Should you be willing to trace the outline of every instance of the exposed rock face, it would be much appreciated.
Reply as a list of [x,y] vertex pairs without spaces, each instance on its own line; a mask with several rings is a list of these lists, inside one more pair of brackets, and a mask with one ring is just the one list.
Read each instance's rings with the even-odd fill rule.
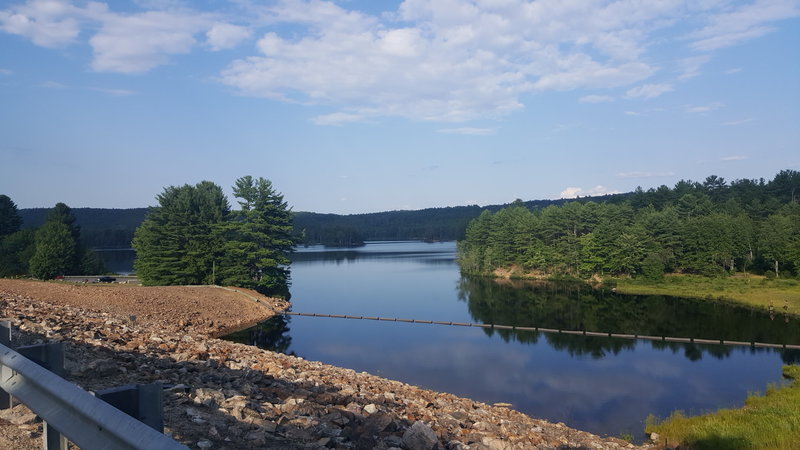
[[[126,384],[160,382],[165,384],[165,424],[167,433],[191,448],[234,449],[269,448],[481,449],[634,448],[620,439],[600,437],[533,418],[504,407],[497,407],[352,371],[211,337],[269,315],[270,311],[285,308],[287,304],[262,298],[257,312],[243,317],[224,315],[214,320],[198,310],[211,300],[215,309],[234,310],[252,297],[213,296],[220,289],[176,288],[169,296],[197,295],[196,309],[173,308],[169,302],[153,302],[160,311],[159,315],[143,306],[126,304],[135,300],[137,287],[82,289],[81,297],[45,295],[50,285],[61,291],[65,285],[35,282],[34,296],[26,294],[25,286],[0,279],[0,317],[10,318],[15,328],[15,345],[52,341],[65,342],[68,379],[90,391]],[[7,448],[40,448],[41,424],[26,424],[24,406],[0,417],[0,447],[4,446],[3,436],[18,436]],[[137,314],[138,320],[130,320],[130,314]],[[22,425],[13,424],[19,416]]]

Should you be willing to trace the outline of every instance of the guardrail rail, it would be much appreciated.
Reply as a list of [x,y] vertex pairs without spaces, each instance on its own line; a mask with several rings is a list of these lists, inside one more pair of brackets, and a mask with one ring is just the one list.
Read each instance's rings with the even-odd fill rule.
[[[0,408],[10,407],[10,396],[19,400],[46,422],[44,440],[44,449],[66,448],[66,443],[60,437],[54,441],[52,434],[48,440],[48,429],[52,428],[78,446],[85,449],[154,449],[175,450],[188,448],[88,392],[53,373],[7,346],[9,342],[5,338],[0,341],[0,387],[6,394],[0,393]],[[9,336],[7,321],[0,326],[0,335]]]

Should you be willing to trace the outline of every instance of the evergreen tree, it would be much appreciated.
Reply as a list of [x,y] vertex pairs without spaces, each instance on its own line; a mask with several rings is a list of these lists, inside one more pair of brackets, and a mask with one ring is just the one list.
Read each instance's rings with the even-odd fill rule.
[[638,189],[620,201],[599,203],[574,201],[558,206],[552,205],[530,212],[520,208],[524,203],[519,202],[493,213],[487,210],[469,224],[465,240],[459,243],[459,262],[466,273],[488,274],[499,268],[521,267],[546,273],[611,274],[642,275],[656,280],[666,272],[687,272],[714,276],[748,270],[758,273],[773,271],[777,275],[788,273],[800,274],[800,172],[788,170],[779,173],[768,183],[763,180],[735,180],[728,184],[725,179],[711,175],[702,184],[681,179],[672,190],[665,186],[648,190]]
[[41,279],[51,279],[59,275],[69,274],[75,259],[76,245],[68,226],[58,221],[51,221],[44,224],[35,234],[35,250],[29,264],[31,274],[35,277]]
[[19,230],[21,225],[22,221],[19,215],[17,206],[7,195],[0,195],[0,238],[13,233]]
[[232,219],[224,227],[224,247],[223,256],[218,271],[220,283],[252,288],[264,294],[288,296],[290,254],[296,242],[292,232],[292,214],[282,195],[275,190],[269,180],[261,177],[255,179],[249,175],[236,180],[232,190],[242,209],[231,214]]
[[169,186],[157,198],[160,205],[152,208],[141,226],[137,229],[132,243],[137,255],[134,265],[137,275],[145,285],[191,285],[215,283],[214,275],[216,262],[223,252],[222,225],[228,220],[230,206],[220,187],[208,181],[204,181],[192,186],[187,184],[179,187]]
[[69,231],[75,248],[72,260],[67,268],[66,273],[71,274],[79,274],[88,273],[84,269],[82,264],[85,258],[89,257],[90,250],[84,246],[81,240],[81,229],[76,223],[76,218],[70,207],[63,203],[59,202],[49,211],[45,223],[60,223],[66,225]]

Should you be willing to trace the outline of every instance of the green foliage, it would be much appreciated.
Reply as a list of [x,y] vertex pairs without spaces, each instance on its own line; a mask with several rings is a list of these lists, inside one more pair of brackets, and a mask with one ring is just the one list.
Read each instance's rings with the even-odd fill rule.
[[[753,269],[757,271],[771,270],[778,276],[781,270],[800,275],[800,208],[795,201],[800,194],[800,173],[783,170],[773,181],[737,180],[728,185],[722,177],[710,176],[702,184],[682,180],[672,189],[665,186],[645,191],[640,188],[623,199],[614,197],[605,202],[569,202],[559,206],[551,205],[539,210],[529,210],[521,202],[495,212],[486,210],[469,224],[464,240],[459,245],[459,262],[464,273],[490,274],[499,269],[511,269],[513,273],[557,274],[586,277],[593,274],[634,276],[643,275],[650,279],[658,279],[666,272],[681,272],[717,276]],[[799,191],[793,198],[792,190]]]
[[29,273],[38,278],[47,279],[62,275],[97,274],[105,271],[102,264],[95,254],[82,242],[80,228],[75,224],[76,220],[70,208],[61,202],[47,212],[44,224],[35,231],[27,229],[6,236],[0,240],[0,276],[11,276]]
[[296,243],[292,233],[292,214],[282,195],[275,191],[270,181],[263,178],[254,179],[248,175],[237,180],[233,190],[242,210],[232,213],[232,219],[223,226],[224,243],[223,258],[219,273],[221,283],[251,288],[268,295],[288,296],[289,274],[288,267],[290,263],[288,256]]
[[33,232],[29,230],[19,231],[22,221],[15,203],[7,195],[0,195],[0,277],[5,277],[23,274],[28,271],[28,262],[33,254]]
[[18,231],[22,222],[16,205],[7,195],[0,195],[0,238]]
[[35,277],[41,279],[51,279],[56,276],[70,273],[74,266],[76,251],[76,244],[68,226],[58,221],[51,221],[42,226],[35,234],[35,250],[29,264],[31,274]]
[[784,366],[784,376],[795,379],[790,386],[769,387],[764,396],[752,395],[748,397],[743,408],[737,409],[721,409],[715,413],[693,417],[687,417],[679,412],[674,413],[667,419],[661,422],[651,417],[647,419],[646,432],[659,434],[663,442],[679,444],[681,448],[706,449],[797,449],[797,437],[800,430],[800,383],[797,379],[800,369],[796,366]]
[[233,190],[241,207],[241,211],[231,211],[228,201],[219,186],[206,180],[193,186],[168,187],[158,196],[159,206],[153,208],[135,234],[133,246],[137,253],[134,267],[139,277],[145,285],[175,285],[220,284],[252,288],[266,294],[288,296],[289,264],[288,256],[295,243],[292,233],[292,215],[282,196],[274,190],[269,180],[247,176],[237,180]]
[[204,181],[192,186],[187,184],[179,187],[170,186],[157,196],[159,206],[152,208],[145,220],[137,230],[132,244],[137,254],[134,266],[137,275],[145,285],[183,285],[214,284],[215,262],[220,259],[223,249],[224,241],[221,233],[223,224],[228,218],[230,207],[226,198],[220,187],[208,181]]
[[34,230],[21,230],[0,238],[0,277],[7,277],[29,273],[29,262],[35,251]]

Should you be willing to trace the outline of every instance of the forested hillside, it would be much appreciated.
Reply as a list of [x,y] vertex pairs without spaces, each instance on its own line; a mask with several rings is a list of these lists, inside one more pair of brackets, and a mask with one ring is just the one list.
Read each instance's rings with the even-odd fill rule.
[[521,274],[542,275],[565,274],[584,277],[599,274],[660,276],[668,271],[714,275],[744,271],[764,272],[778,276],[797,275],[800,270],[800,172],[785,169],[770,181],[741,179],[728,183],[722,178],[710,175],[703,183],[682,180],[672,188],[663,186],[645,191],[640,189],[625,197],[616,197],[604,202],[571,202],[534,211],[521,202],[496,212],[485,211],[468,226],[465,240],[459,244],[459,261],[465,273],[487,274],[499,269],[507,269]]
[[[130,248],[135,229],[142,223],[148,210],[147,208],[118,209],[96,208],[73,208],[72,212],[76,219],[76,226],[80,227],[84,242],[89,248]],[[49,209],[44,208],[19,209],[19,214],[23,221],[22,228],[27,229],[37,228],[45,222]]]
[[[467,224],[484,210],[497,211],[508,205],[490,205],[485,207],[469,206],[434,208],[410,211],[392,211],[364,214],[343,215],[306,212],[294,212],[294,233],[305,244],[320,244],[336,246],[361,246],[365,240],[433,240],[442,241],[463,239]],[[142,223],[149,208],[116,209],[96,208],[75,208],[76,225],[80,227],[86,245],[92,248],[130,248],[135,229]],[[43,224],[49,209],[44,208],[19,209],[23,229],[37,228]],[[562,204],[568,200],[536,200],[525,202],[526,206],[533,209]],[[632,194],[619,194],[614,196],[588,197],[580,201],[610,201],[616,197],[619,201]]]
[[[358,245],[367,240],[416,240],[445,241],[460,240],[464,238],[467,225],[473,219],[479,216],[482,210],[497,211],[507,206],[507,204],[481,207],[476,205],[466,206],[434,208],[408,211],[392,211],[363,214],[342,215],[299,212],[295,214],[294,225],[296,231],[304,243],[311,244],[340,245]],[[563,204],[570,200],[559,199],[555,200],[535,200],[523,202],[526,207],[533,210],[553,205]],[[578,201],[610,201],[615,197],[619,202],[631,194],[622,194],[583,198]]]

